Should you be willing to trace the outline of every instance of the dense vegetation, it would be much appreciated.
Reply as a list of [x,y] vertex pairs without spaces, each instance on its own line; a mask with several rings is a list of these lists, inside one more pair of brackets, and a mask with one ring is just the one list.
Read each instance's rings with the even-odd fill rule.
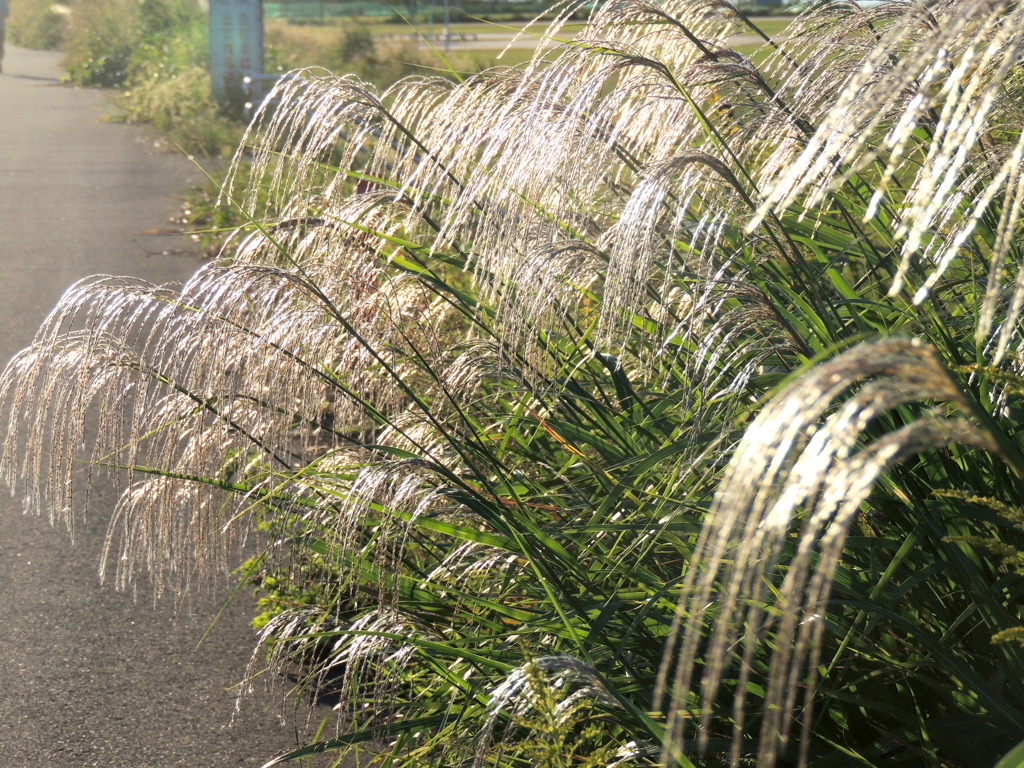
[[993,766],[1024,766],[1024,617],[1021,318],[1024,179],[1024,7],[1009,1],[890,2],[866,11],[845,0],[817,4],[753,62],[728,48],[727,37],[757,30],[717,0],[624,0],[601,7],[573,41],[558,45],[558,22],[533,63],[469,78],[407,78],[382,93],[356,78],[302,70],[281,83],[237,157],[253,161],[228,189],[252,220],[248,230],[180,290],[102,276],[73,287],[0,381],[9,419],[2,466],[33,509],[68,518],[83,495],[72,465],[81,454],[117,472],[126,489],[111,520],[110,561],[121,586],[147,576],[158,590],[182,590],[201,572],[229,567],[244,543],[263,545],[242,576],[259,589],[266,610],[252,668],[290,672],[306,695],[333,704],[322,742],[279,759],[357,750],[406,766]]
[[149,123],[186,152],[203,156],[230,155],[242,132],[241,115],[227,114],[213,102],[210,91],[208,27],[206,15],[193,0],[86,0],[70,6],[25,0],[15,5],[10,26],[14,43],[30,48],[62,50],[68,81],[77,85],[120,89],[115,119]]

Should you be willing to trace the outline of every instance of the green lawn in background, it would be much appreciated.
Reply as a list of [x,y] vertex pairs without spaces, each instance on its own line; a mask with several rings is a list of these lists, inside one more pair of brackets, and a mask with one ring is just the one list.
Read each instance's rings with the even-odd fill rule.
[[[292,50],[307,51],[312,58],[316,51],[328,47],[354,25],[366,28],[380,41],[397,41],[419,35],[430,41],[440,56],[454,57],[453,66],[460,71],[476,71],[498,64],[513,66],[528,61],[533,55],[532,49],[516,48],[507,51],[499,58],[508,41],[522,30],[526,22],[514,21],[485,21],[452,23],[447,27],[451,37],[447,52],[442,38],[445,28],[440,17],[433,22],[408,23],[371,21],[362,19],[336,19],[322,25],[293,24],[281,19],[270,21],[277,35],[297,40]],[[754,21],[766,35],[775,36],[784,31],[792,20],[787,17],[777,18],[759,18]],[[559,37],[569,39],[585,28],[583,22],[569,22],[560,30]],[[484,49],[468,49],[462,44],[491,40],[495,34],[507,36]],[[548,21],[540,21],[532,26],[524,37],[544,35]],[[748,43],[736,46],[737,51],[748,56],[756,52],[761,45]],[[324,62],[316,60],[293,62],[296,66],[322,66]],[[439,57],[436,64],[439,69],[447,69]],[[431,57],[427,51],[428,63]]]
[[[406,36],[416,34],[440,34],[444,31],[443,19],[439,18],[432,23],[424,22],[415,25],[393,22],[374,22],[366,25],[374,34],[384,36]],[[468,22],[450,23],[449,28],[451,35],[461,35],[500,34],[515,35],[525,26],[527,22],[481,22]],[[563,27],[563,34],[570,35],[579,32],[585,25],[581,22],[571,22]],[[547,22],[540,22],[532,28],[538,34],[542,33],[546,27]]]

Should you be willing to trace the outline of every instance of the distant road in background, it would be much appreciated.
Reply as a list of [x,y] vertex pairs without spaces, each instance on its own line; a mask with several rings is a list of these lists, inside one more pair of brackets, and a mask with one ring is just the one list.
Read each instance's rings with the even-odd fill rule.
[[[508,30],[495,31],[498,25],[483,23],[477,25],[480,31],[465,31],[474,25],[463,23],[455,25],[457,30],[450,35],[449,44],[451,51],[501,50],[507,47],[511,50],[533,50],[544,39],[540,36],[546,31],[546,23],[542,22],[532,26],[529,33],[518,36],[511,23]],[[440,51],[444,49],[445,39],[443,25],[436,22],[431,26],[432,32],[426,36],[429,43],[417,34],[402,35],[408,39],[419,41],[418,45],[420,49],[428,49],[432,46]],[[752,34],[732,36],[728,42],[734,47],[758,46],[764,43],[763,38]],[[752,17],[752,22],[773,21],[778,17]],[[566,33],[560,36],[569,39],[574,34]]]
[[[97,487],[91,500],[92,518],[77,524],[73,546],[68,532],[21,513],[19,503],[4,493],[0,502],[0,764],[6,768],[241,768],[261,765],[268,757],[295,744],[294,731],[279,698],[244,701],[234,726],[230,725],[236,696],[231,687],[239,681],[255,640],[247,624],[245,596],[226,610],[200,645],[200,641],[226,600],[227,592],[193,598],[190,616],[175,618],[172,598],[155,605],[145,590],[136,597],[99,584],[98,562],[113,496],[109,488]],[[8,47],[0,80],[0,335],[0,363],[28,344],[46,314],[70,283],[94,273],[129,274],[160,282],[184,280],[200,263],[186,238],[155,234],[179,208],[178,194],[200,177],[186,157],[157,150],[148,131],[102,121],[109,108],[104,93],[59,86],[58,55]]]

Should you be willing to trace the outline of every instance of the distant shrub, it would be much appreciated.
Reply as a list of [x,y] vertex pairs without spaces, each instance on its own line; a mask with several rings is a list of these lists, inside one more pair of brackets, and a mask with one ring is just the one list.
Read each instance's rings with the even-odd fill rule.
[[68,6],[56,4],[20,4],[18,7],[24,10],[12,14],[9,29],[12,42],[22,47],[38,50],[57,50],[62,47],[67,30],[70,11]]
[[122,0],[92,0],[77,7],[69,25],[65,42],[65,64],[69,79],[76,84],[88,86],[115,87],[127,80],[133,48],[139,43],[138,22],[136,4]]
[[336,72],[347,72],[355,74],[368,81],[383,85],[389,85],[407,75],[422,71],[423,63],[413,43],[409,41],[378,41],[368,27],[361,25],[351,25],[345,27],[337,44],[327,52],[326,68]]
[[204,67],[194,66],[166,78],[153,78],[148,81],[141,81],[138,87],[127,90],[121,102],[123,110],[121,117],[128,122],[149,122],[171,141],[189,153],[206,156],[217,156],[228,154],[237,143],[240,128],[225,118],[210,96],[210,75]]
[[180,38],[195,39],[194,30],[205,17],[197,6],[183,0],[90,0],[77,6],[71,20],[65,46],[66,58],[65,63],[70,81],[87,86],[118,87],[125,85],[143,73],[150,74],[154,66],[176,69],[195,65],[198,56],[205,60],[206,44],[183,46],[179,44]]
[[410,40],[383,39],[375,35],[371,27],[353,22],[337,29],[336,35],[305,35],[299,27],[276,24],[267,27],[267,71],[280,71],[302,67],[321,67],[336,72],[351,73],[380,87],[387,87],[403,77],[437,68],[442,64],[433,53],[418,51],[416,44]]

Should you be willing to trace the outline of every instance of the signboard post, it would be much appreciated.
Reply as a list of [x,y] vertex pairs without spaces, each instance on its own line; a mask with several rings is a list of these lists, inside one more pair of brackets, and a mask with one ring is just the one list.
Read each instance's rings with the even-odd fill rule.
[[212,94],[216,102],[239,112],[244,108],[247,99],[244,84],[245,77],[253,78],[263,72],[263,27],[262,0],[209,0],[209,27]]

